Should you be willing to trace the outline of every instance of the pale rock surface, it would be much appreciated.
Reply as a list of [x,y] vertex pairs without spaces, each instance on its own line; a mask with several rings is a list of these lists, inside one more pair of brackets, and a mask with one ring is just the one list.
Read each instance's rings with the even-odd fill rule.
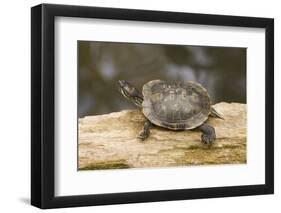
[[217,136],[215,143],[210,146],[201,143],[201,132],[196,130],[182,131],[175,131],[169,130],[159,127],[152,127],[149,138],[144,141],[139,140],[136,136],[143,128],[144,116],[140,110],[126,110],[119,112],[115,112],[108,114],[93,116],[89,116],[79,119],[79,170],[100,169],[133,168],[179,166],[216,164],[237,164],[246,163],[246,136],[247,132],[246,125],[246,105],[237,103],[227,103],[223,102],[215,105],[214,108],[226,119],[223,120],[210,117],[207,122],[215,128]]

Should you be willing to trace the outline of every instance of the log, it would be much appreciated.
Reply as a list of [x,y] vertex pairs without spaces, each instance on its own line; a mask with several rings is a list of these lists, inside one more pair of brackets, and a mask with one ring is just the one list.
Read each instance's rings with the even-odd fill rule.
[[141,110],[126,110],[103,115],[89,116],[79,119],[79,166],[79,170],[113,169],[128,168],[161,167],[198,165],[221,164],[239,164],[246,163],[246,104],[221,102],[213,107],[224,116],[225,120],[210,117],[206,122],[215,128],[217,136],[216,141],[211,145],[206,145],[201,142],[201,134],[198,130],[178,131],[169,130],[159,127],[152,127],[150,135],[144,142],[135,137],[143,129],[144,117]]

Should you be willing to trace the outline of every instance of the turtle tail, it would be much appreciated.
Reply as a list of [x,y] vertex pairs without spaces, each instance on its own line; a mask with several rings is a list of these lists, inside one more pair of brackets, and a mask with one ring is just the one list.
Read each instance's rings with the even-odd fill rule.
[[223,119],[224,120],[223,116],[218,113],[213,107],[211,107],[210,114],[211,116],[216,118]]

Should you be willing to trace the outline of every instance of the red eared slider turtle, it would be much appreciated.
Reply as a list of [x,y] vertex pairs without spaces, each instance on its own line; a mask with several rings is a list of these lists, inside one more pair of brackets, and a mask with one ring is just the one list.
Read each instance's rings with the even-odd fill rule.
[[211,126],[205,123],[209,115],[222,119],[224,118],[211,106],[210,98],[206,89],[198,83],[190,81],[180,82],[181,81],[168,82],[160,80],[154,80],[144,84],[142,94],[135,88],[127,82],[120,79],[119,84],[120,91],[123,95],[126,98],[139,107],[141,107],[143,113],[146,118],[143,129],[138,136],[140,139],[145,140],[149,135],[149,130],[152,124],[173,130],[182,130],[197,129],[202,131],[201,139],[203,143],[210,144],[216,139],[215,129]]

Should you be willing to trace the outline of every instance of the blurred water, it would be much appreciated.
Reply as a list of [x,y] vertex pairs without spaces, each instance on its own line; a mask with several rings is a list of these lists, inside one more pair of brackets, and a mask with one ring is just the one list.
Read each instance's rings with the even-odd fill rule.
[[78,111],[78,116],[81,117],[88,115],[102,114],[125,109],[137,108],[122,97],[117,88],[117,80],[122,79],[127,80],[137,88],[141,90],[143,84],[151,80],[157,79],[170,80],[192,80],[201,83],[209,92],[213,103],[224,101],[229,102],[237,102],[246,103],[246,48],[215,47],[172,45],[123,43],[84,41],[78,41],[78,92],[79,96]]

